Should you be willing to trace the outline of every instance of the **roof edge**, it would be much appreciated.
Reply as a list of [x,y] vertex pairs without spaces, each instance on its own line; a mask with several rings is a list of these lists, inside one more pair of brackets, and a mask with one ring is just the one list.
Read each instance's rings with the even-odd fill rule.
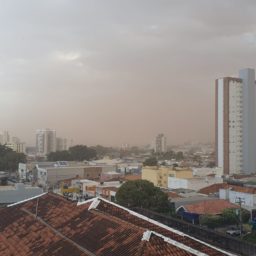
[[[109,201],[106,199],[99,197],[97,197],[97,200],[101,200],[105,202],[113,205],[117,207],[126,211],[132,215],[147,221],[151,223],[161,227],[177,234],[181,236],[185,236],[190,238],[213,249],[223,253],[229,256],[235,256],[236,254],[228,252],[222,249],[216,247],[203,241],[189,235],[172,228],[154,220],[147,217],[134,211],[128,209],[113,202]],[[96,207],[95,209],[97,209]]]
[[142,241],[149,241],[152,234],[153,234],[158,237],[162,238],[164,241],[165,242],[186,251],[187,252],[191,253],[198,256],[208,256],[208,254],[206,254],[190,247],[174,240],[170,238],[160,234],[154,231],[150,231],[148,230],[144,232],[143,235]]
[[7,205],[7,207],[10,207],[18,205],[26,202],[40,197],[46,194],[48,194],[48,192],[44,192],[46,193],[43,193],[39,195],[26,199],[12,204]]

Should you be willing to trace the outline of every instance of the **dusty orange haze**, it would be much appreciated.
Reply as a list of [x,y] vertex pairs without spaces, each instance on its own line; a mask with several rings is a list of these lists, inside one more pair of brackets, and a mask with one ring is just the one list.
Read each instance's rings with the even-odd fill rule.
[[214,141],[214,80],[218,77],[236,75],[239,69],[249,67],[255,68],[256,64],[256,4],[255,0],[227,1],[206,0],[188,1],[141,0],[123,1],[112,0],[90,1],[63,1],[51,0],[37,1],[29,0],[0,1],[0,130],[9,130],[11,134],[19,137],[29,144],[34,144],[36,128],[56,128],[58,136],[73,138],[74,143],[117,145],[124,143],[139,145],[150,143],[152,139],[160,131],[167,135],[169,144],[180,143],[187,141]]

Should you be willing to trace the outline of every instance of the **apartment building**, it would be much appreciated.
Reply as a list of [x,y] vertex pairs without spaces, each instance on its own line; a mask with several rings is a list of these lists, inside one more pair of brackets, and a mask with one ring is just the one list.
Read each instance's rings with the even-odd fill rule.
[[239,78],[229,77],[220,78],[216,80],[215,91],[216,89],[216,109],[215,113],[216,123],[215,131],[216,158],[216,166],[223,168],[224,175],[243,173],[252,173],[256,172],[256,138],[255,134],[256,128],[256,108],[255,99],[256,95],[255,80],[255,71],[252,69],[244,69],[239,71]]
[[142,168],[142,178],[151,182],[156,186],[164,188],[168,188],[168,177],[183,178],[191,178],[193,177],[193,173],[191,169],[181,168],[160,167],[157,166],[146,166]]
[[56,150],[56,132],[55,130],[47,129],[38,129],[36,132],[36,150],[38,155],[41,156],[45,156],[51,152],[55,152]]

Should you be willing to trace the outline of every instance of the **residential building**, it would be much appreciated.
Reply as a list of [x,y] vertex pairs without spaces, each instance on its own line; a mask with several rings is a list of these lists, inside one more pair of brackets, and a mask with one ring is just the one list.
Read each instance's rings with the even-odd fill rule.
[[232,185],[230,185],[226,183],[215,183],[217,184],[213,184],[200,189],[198,192],[202,194],[214,196],[218,196],[219,194],[219,190],[221,189],[225,189],[230,187]]
[[220,199],[214,199],[216,200],[205,201],[193,203],[192,204],[182,205],[176,209],[177,214],[181,216],[182,216],[182,218],[192,222],[193,223],[199,223],[199,220],[200,216],[205,215],[221,215],[225,209],[238,209],[239,207],[238,205],[231,203],[226,200]]
[[237,174],[242,172],[247,173],[256,173],[256,138],[255,134],[256,128],[256,96],[255,71],[252,69],[244,69],[239,71],[239,78],[229,77],[220,78],[216,80],[215,91],[216,89],[216,112],[216,126],[215,130],[216,138],[216,166],[223,168],[224,175]]
[[197,177],[190,178],[184,179],[185,178],[168,177],[168,188],[171,189],[176,189],[180,188],[189,189],[197,191],[203,188],[212,184],[224,182],[222,181],[224,180],[221,177],[209,176],[206,177],[201,177],[203,178]]
[[102,196],[107,199],[113,201],[115,197],[115,195],[118,189],[122,184],[121,182],[117,181],[113,181],[101,182],[85,179],[73,179],[71,182],[71,187],[75,187],[79,188],[83,196],[87,196],[91,197]]
[[232,203],[239,203],[241,199],[241,205],[242,207],[251,211],[251,210],[256,209],[256,188],[252,187],[244,187],[233,185],[231,185],[227,188],[220,188],[219,191],[219,198],[221,199],[225,199]]
[[55,152],[56,150],[56,132],[55,130],[47,129],[38,129],[36,132],[36,141],[37,155],[41,156],[45,156],[51,152]]
[[165,225],[133,211],[101,198],[92,199],[76,204],[69,201],[64,198],[50,193],[47,193],[39,197],[20,203],[12,205],[0,211],[0,226],[1,230],[0,243],[0,249],[1,255],[11,256],[12,255],[36,255],[63,256],[67,255],[78,256],[84,256],[91,255],[100,256],[105,256],[109,255],[116,256],[124,255],[129,256],[133,256],[137,255],[144,256],[152,255],[159,256],[177,255],[182,256],[202,255],[217,256],[233,256],[234,254],[226,251],[192,236]]
[[19,142],[8,142],[10,143],[6,143],[5,146],[9,148],[18,153],[25,153],[26,149],[25,147],[25,143]]
[[10,136],[8,131],[3,131],[2,136],[3,139],[2,144],[6,144],[10,142]]
[[117,168],[113,165],[111,170],[110,166],[103,167],[105,166],[93,166],[87,165],[81,162],[67,162],[61,161],[63,162],[40,162],[35,165],[35,169],[36,173],[34,175],[37,179],[38,184],[45,186],[53,186],[61,181],[78,177],[82,179],[98,180],[99,182],[102,173],[106,173],[110,171],[113,171]]
[[68,140],[65,138],[61,138],[57,137],[56,140],[56,151],[63,151],[68,150]]
[[164,188],[168,188],[168,177],[187,178],[192,178],[193,174],[191,169],[181,168],[174,168],[166,167],[160,166],[162,167],[154,166],[146,166],[142,168],[142,178],[151,182],[156,186]]
[[154,144],[154,149],[155,153],[163,153],[167,151],[167,140],[164,134],[160,133],[162,134],[158,134],[155,139]]

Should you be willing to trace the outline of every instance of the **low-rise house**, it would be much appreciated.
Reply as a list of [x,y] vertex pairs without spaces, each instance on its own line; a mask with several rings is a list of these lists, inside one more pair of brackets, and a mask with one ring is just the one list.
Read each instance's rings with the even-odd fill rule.
[[123,177],[125,175],[120,173],[113,171],[109,172],[105,172],[101,173],[100,177],[100,181],[104,181],[103,182],[105,181],[114,180],[121,180]]
[[[115,194],[114,192],[116,192],[118,188],[122,185],[122,182],[118,181],[110,181],[102,182],[84,179],[76,179],[71,182],[71,186],[74,187],[80,187],[78,188],[82,191],[82,195],[85,196],[94,197],[103,195],[104,197],[109,199],[114,200]],[[112,188],[111,193],[106,191],[109,191],[109,188]],[[116,190],[114,189],[115,187],[116,189]]]
[[240,203],[241,201],[241,206],[246,209],[250,211],[256,209],[256,188],[250,187],[244,187],[233,185],[231,185],[227,188],[223,188],[219,189],[219,198],[228,200],[232,203]]
[[223,188],[226,189],[224,188],[229,188],[230,186],[229,184],[225,183],[215,183],[217,184],[213,184],[200,189],[198,192],[202,194],[209,195],[219,196],[219,190]]
[[187,205],[191,204],[198,203],[205,201],[209,201],[219,199],[215,197],[212,197],[205,195],[194,192],[187,192],[183,193],[178,191],[179,190],[175,190],[173,191],[179,195],[179,197],[174,198],[173,197],[171,201],[174,203],[175,209],[176,209],[183,205]]
[[123,178],[124,181],[130,181],[141,180],[141,174],[128,174],[130,175],[125,175]]
[[203,215],[221,215],[224,210],[227,209],[235,209],[239,208],[239,206],[235,204],[233,204],[226,200],[220,199],[216,199],[214,200],[205,200],[205,201],[182,205],[176,209],[177,214],[178,214],[183,217],[182,218],[192,222],[193,223],[199,223],[199,217]]
[[36,164],[37,178],[37,182],[42,186],[53,186],[59,182],[63,180],[72,178],[76,176],[82,177],[84,179],[99,180],[102,173],[104,173],[115,170],[115,166],[110,169],[110,166],[105,167],[103,166],[91,166],[83,163],[71,162],[58,162],[59,163],[53,162],[55,163],[40,163]]
[[218,184],[214,184],[210,186],[203,188],[199,190],[199,193],[210,195],[215,195],[219,197],[221,199],[229,200],[229,202],[234,203],[239,203],[241,200],[241,206],[247,210],[251,211],[251,212],[253,216],[251,217],[256,217],[256,188],[254,187],[247,187],[224,183],[220,183]]
[[110,201],[115,202],[115,200],[116,192],[117,192],[119,188],[117,187],[104,187],[103,189],[102,187],[101,195],[104,199],[105,198]]
[[129,256],[167,256],[171,255],[188,256],[194,256],[198,255],[207,256],[231,256],[235,254],[223,250],[193,237],[176,230],[135,212],[103,199],[97,198],[76,204],[66,200],[62,197],[49,193],[41,196],[0,210],[0,255],[10,256],[15,255],[81,256],[90,256],[94,255],[99,256],[118,256],[122,255]]

